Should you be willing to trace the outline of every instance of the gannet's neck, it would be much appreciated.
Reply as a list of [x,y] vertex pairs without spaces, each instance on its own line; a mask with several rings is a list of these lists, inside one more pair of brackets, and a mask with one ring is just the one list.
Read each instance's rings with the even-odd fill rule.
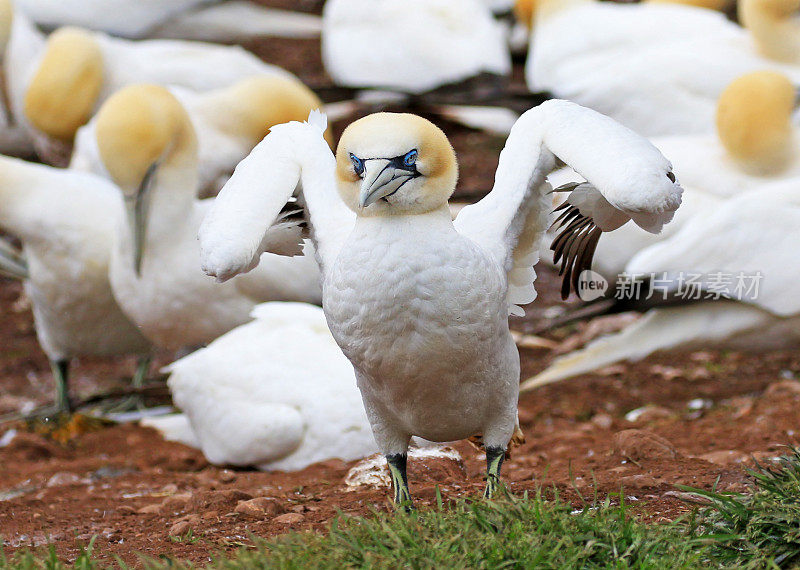
[[380,216],[357,216],[353,235],[368,235],[370,239],[387,239],[396,241],[398,237],[412,241],[420,238],[420,232],[416,230],[421,227],[425,232],[443,229],[453,229],[452,216],[448,205],[444,204],[438,208],[424,213]]
[[159,243],[170,236],[178,234],[190,225],[190,232],[196,232],[196,222],[191,215],[193,209],[199,202],[196,197],[199,180],[196,168],[188,167],[166,163],[157,169],[154,180],[146,197],[147,203],[147,224],[146,237],[147,241]]
[[765,56],[778,61],[789,63],[800,63],[800,22],[794,17],[800,9],[800,0],[741,0],[739,4],[739,19],[752,34],[759,51]]

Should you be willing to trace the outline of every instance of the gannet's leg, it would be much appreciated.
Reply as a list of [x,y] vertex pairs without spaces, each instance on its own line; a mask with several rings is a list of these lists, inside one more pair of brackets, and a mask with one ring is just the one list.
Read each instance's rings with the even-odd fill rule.
[[397,507],[409,511],[413,509],[413,505],[407,479],[407,453],[386,455],[394,492],[394,502]]
[[133,403],[137,409],[141,410],[144,409],[144,399],[140,391],[143,386],[149,370],[152,359],[152,355],[149,354],[138,357],[136,369],[132,381],[132,386],[136,392],[134,396]]
[[500,472],[503,461],[505,457],[505,449],[498,446],[487,446],[485,450],[486,454],[487,474],[487,482],[484,494],[484,498],[491,499],[500,484]]
[[69,360],[63,359],[57,360],[50,360],[50,364],[55,383],[55,399],[56,411],[59,413],[64,413],[68,414],[72,412],[72,408],[68,392],[69,364]]

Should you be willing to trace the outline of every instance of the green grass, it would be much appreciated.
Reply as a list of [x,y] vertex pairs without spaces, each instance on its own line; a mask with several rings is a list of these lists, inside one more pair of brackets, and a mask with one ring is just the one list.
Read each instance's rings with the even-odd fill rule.
[[[460,501],[410,514],[374,513],[367,517],[338,517],[327,534],[297,533],[270,540],[255,539],[255,548],[238,550],[234,555],[221,556],[208,566],[213,570],[323,568],[483,568],[490,569],[535,568],[634,568],[638,569],[693,568],[800,568],[800,451],[794,450],[773,467],[760,467],[751,473],[756,490],[750,495],[730,495],[685,488],[711,502],[691,516],[668,524],[646,524],[636,519],[627,505],[614,505],[609,499],[578,510],[562,499],[546,499],[539,493],[522,497],[505,497],[496,501]],[[51,550],[18,553],[7,559],[0,553],[0,569],[66,569]],[[97,561],[90,545],[78,558],[73,567],[90,570],[107,567]],[[180,561],[151,560],[145,566],[152,568],[191,568]]]

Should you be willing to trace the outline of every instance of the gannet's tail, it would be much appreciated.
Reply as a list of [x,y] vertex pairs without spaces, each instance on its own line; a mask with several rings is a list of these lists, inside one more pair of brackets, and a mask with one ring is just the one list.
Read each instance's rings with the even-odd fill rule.
[[635,361],[659,350],[681,347],[688,348],[696,341],[706,347],[739,333],[765,326],[770,319],[777,318],[754,306],[728,301],[721,301],[676,308],[652,310],[637,321],[618,333],[600,338],[590,343],[584,348],[558,358],[544,371],[522,383],[520,391],[526,391],[598,369],[623,360]]

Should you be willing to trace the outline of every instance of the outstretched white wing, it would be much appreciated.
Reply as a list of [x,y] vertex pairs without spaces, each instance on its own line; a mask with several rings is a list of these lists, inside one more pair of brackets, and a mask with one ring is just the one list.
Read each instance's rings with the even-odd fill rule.
[[602,231],[611,231],[631,218],[644,229],[655,233],[671,220],[680,203],[682,190],[675,180],[669,161],[648,141],[609,118],[568,101],[552,100],[526,112],[513,127],[500,157],[494,188],[483,200],[462,210],[455,221],[456,229],[488,251],[506,271],[509,278],[508,300],[511,313],[520,314],[515,305],[529,302],[535,298],[533,265],[538,261],[541,239],[547,225],[550,187],[545,178],[559,158],[584,177],[589,183],[566,188],[574,193],[561,215],[562,231],[554,242],[557,255],[564,259],[562,270],[567,294],[571,282],[574,286],[582,270],[590,267],[592,253]]
[[313,112],[306,123],[293,122],[273,127],[269,135],[237,166],[233,175],[220,192],[200,229],[201,259],[203,270],[223,281],[257,266],[261,254],[269,248],[271,226],[279,219],[283,208],[301,188],[299,199],[307,204],[318,260],[324,265],[331,263],[338,253],[344,240],[353,227],[355,216],[342,202],[335,187],[335,159],[323,136],[326,126],[326,118],[320,113]]

